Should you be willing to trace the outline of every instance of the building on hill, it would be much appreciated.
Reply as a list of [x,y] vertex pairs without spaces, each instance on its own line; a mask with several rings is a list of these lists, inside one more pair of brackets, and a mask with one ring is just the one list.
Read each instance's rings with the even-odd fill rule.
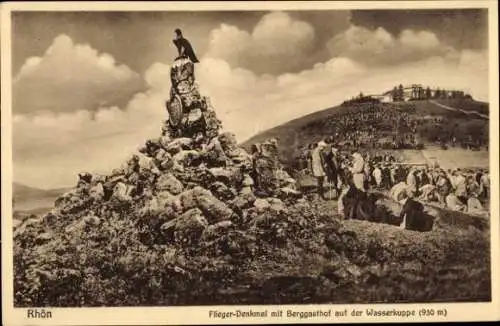
[[374,98],[378,100],[383,103],[386,103],[393,102],[393,98],[392,93],[393,92],[389,91],[379,95],[370,95]]

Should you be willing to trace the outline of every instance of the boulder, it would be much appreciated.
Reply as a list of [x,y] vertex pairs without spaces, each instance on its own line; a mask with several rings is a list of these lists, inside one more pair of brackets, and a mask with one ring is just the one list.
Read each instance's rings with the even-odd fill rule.
[[99,201],[103,199],[104,197],[104,188],[102,183],[100,182],[89,189],[89,194],[94,201]]
[[203,196],[212,196],[211,192],[208,190],[201,187],[195,187],[186,191],[185,191],[179,195],[179,199],[183,208],[183,209],[188,210],[197,207],[197,198]]
[[227,187],[224,183],[223,183],[219,181],[215,182],[209,186],[209,189],[212,193],[216,197],[221,200],[226,201],[233,199],[236,195],[236,191],[231,188]]
[[207,221],[200,210],[196,208],[187,211],[178,217],[161,225],[160,229],[163,234],[167,235],[171,234],[175,232],[181,234],[186,234],[193,233],[201,235],[203,231],[208,225]]
[[255,196],[252,192],[244,194],[240,194],[235,198],[231,201],[229,202],[229,206],[234,210],[240,210],[247,209],[253,206],[255,201],[257,200]]
[[156,164],[159,168],[159,169],[163,171],[168,170],[172,168],[174,163],[172,157],[167,151],[162,148],[156,152],[154,159]]
[[176,230],[200,229],[204,229],[209,225],[206,219],[203,215],[201,210],[196,208],[188,211],[182,214],[178,219],[175,226]]
[[132,198],[130,195],[132,188],[131,186],[126,184],[123,182],[118,182],[113,189],[113,193],[111,199],[112,199],[124,202],[128,202],[132,200]]
[[252,168],[252,160],[250,154],[247,153],[244,149],[240,148],[236,148],[229,151],[227,151],[226,155],[230,158],[233,163],[234,164],[243,169],[249,172]]
[[194,123],[202,119],[202,113],[201,109],[197,108],[189,111],[187,119],[187,123],[189,124]]
[[263,212],[271,207],[271,204],[265,199],[259,198],[255,200],[253,204],[259,214]]
[[151,173],[155,175],[159,175],[161,173],[160,172],[153,159],[150,157],[144,155],[140,155],[139,158],[138,164],[139,168],[139,174],[146,174]]
[[229,159],[226,155],[218,139],[219,138],[213,138],[207,145],[204,149],[205,156],[207,161],[211,166],[222,167],[228,165],[228,161]]
[[161,208],[160,207],[159,201],[157,197],[150,197],[152,198],[148,199],[144,202],[144,206],[140,209],[139,214],[141,217],[149,215],[155,215],[160,212]]
[[268,201],[270,205],[269,208],[272,212],[277,213],[279,213],[283,211],[286,211],[286,207],[285,205],[280,199],[276,198],[268,198]]
[[283,187],[279,189],[278,190],[278,194],[280,197],[289,198],[298,198],[302,196],[302,193],[299,191],[293,188],[287,187]]
[[216,223],[222,221],[231,219],[234,213],[227,205],[213,196],[204,195],[197,198],[197,205],[205,215],[210,224]]
[[180,203],[178,203],[178,198],[168,191],[167,190],[163,190],[158,192],[155,197],[157,201],[157,204],[160,210],[166,207],[171,207],[175,209],[175,210],[179,209]]
[[179,199],[184,210],[189,210],[195,208],[199,208],[207,218],[211,224],[224,220],[230,219],[233,214],[233,212],[228,206],[218,199],[208,190],[198,186],[194,188],[184,192],[179,195]]
[[147,140],[145,144],[137,150],[141,153],[149,157],[154,157],[161,146],[160,145],[159,138],[155,138],[157,139],[153,139]]
[[95,215],[92,213],[83,218],[83,220],[86,225],[95,226],[99,225],[101,222],[100,218]]
[[[55,211],[51,211],[43,216],[42,220],[46,225],[50,226],[57,222],[57,220],[61,218],[61,216]],[[27,221],[26,220],[25,225],[29,225],[29,223],[33,223],[37,222],[33,219],[31,219]]]
[[212,110],[214,109],[208,109],[207,111],[203,112],[204,123],[205,127],[205,136],[210,139],[211,138],[217,137],[219,130],[220,129],[222,125],[220,120],[216,117],[215,111]]
[[177,195],[181,193],[184,189],[184,187],[182,183],[173,175],[169,173],[165,173],[165,174],[160,175],[156,181],[155,188],[158,191],[167,191],[173,195]]
[[215,180],[219,181],[231,187],[238,187],[241,183],[243,179],[243,175],[240,169],[235,167],[222,168],[222,167],[209,168],[210,173],[214,176]]
[[89,207],[92,201],[92,198],[88,196],[84,196],[80,193],[74,190],[65,194],[58,198],[55,202],[55,206],[61,213],[66,214],[74,214],[82,211]]
[[111,177],[116,176],[125,175],[125,170],[123,166],[121,167],[112,169],[110,176]]
[[200,152],[199,152],[195,150],[182,150],[173,156],[173,160],[176,164],[184,166],[190,166],[196,161],[200,158]]
[[233,223],[230,221],[225,220],[227,221],[222,221],[208,226],[203,232],[202,236],[202,240],[207,241],[213,240],[222,235],[227,233],[229,229],[233,228]]
[[171,145],[172,140],[168,135],[162,135],[158,140],[159,145],[166,151],[168,147],[170,143]]
[[234,134],[229,132],[225,132],[221,134],[220,134],[218,138],[223,150],[227,153],[232,151],[236,149],[237,147],[237,142]]
[[41,233],[36,236],[34,243],[37,245],[41,245],[50,241],[53,239],[53,235],[49,233]]

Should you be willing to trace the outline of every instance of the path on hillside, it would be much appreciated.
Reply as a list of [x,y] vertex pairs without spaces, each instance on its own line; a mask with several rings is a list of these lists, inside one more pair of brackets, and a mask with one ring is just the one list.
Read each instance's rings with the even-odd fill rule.
[[464,113],[468,115],[477,115],[483,118],[488,119],[489,119],[489,116],[478,112],[476,111],[469,111],[457,108],[452,107],[442,104],[439,103],[433,100],[430,100],[430,102],[438,106],[447,110]]

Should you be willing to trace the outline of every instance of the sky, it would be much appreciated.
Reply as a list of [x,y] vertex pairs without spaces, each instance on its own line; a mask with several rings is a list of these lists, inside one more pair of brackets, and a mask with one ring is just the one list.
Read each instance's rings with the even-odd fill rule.
[[106,173],[126,160],[145,140],[159,135],[161,124],[167,115],[164,104],[168,98],[170,89],[169,68],[177,53],[172,41],[174,28],[181,28],[200,59],[196,67],[196,76],[201,92],[209,97],[226,130],[235,133],[238,140],[243,141],[259,132],[307,114],[336,105],[361,91],[366,94],[383,92],[398,84],[419,83],[433,87],[462,89],[478,100],[488,101],[488,30],[487,11],[473,9],[459,10],[298,11],[152,12],[16,12],[12,13],[13,139],[14,181],[41,188],[65,187],[75,185],[77,173],[84,171]]

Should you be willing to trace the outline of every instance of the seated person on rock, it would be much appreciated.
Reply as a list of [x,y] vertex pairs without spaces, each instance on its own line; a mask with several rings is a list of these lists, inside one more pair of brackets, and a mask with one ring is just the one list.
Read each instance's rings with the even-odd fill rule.
[[481,203],[478,198],[479,197],[479,193],[475,192],[473,192],[468,199],[467,204],[467,212],[474,215],[479,215],[484,216],[488,214],[487,208],[486,210]]
[[454,192],[450,192],[446,197],[446,207],[451,210],[456,211],[464,212],[467,210],[467,206],[462,202]]
[[359,190],[353,181],[352,175],[350,175],[347,187],[342,192],[339,198],[339,212],[343,212],[344,219],[372,220],[375,210],[375,206],[368,196],[366,192]]
[[422,231],[426,231],[429,227],[427,226],[428,222],[425,215],[424,210],[424,206],[419,202],[414,199],[416,192],[414,186],[409,186],[404,190],[404,194],[406,198],[401,201],[403,205],[400,216],[403,220],[399,227],[409,230]]
[[438,199],[437,190],[436,186],[435,186],[431,184],[424,184],[420,189],[420,195],[417,199],[427,202],[437,201]]
[[390,190],[389,193],[389,197],[395,201],[400,202],[406,198],[405,195],[406,197],[405,191],[408,186],[405,181],[401,181],[393,186]]

